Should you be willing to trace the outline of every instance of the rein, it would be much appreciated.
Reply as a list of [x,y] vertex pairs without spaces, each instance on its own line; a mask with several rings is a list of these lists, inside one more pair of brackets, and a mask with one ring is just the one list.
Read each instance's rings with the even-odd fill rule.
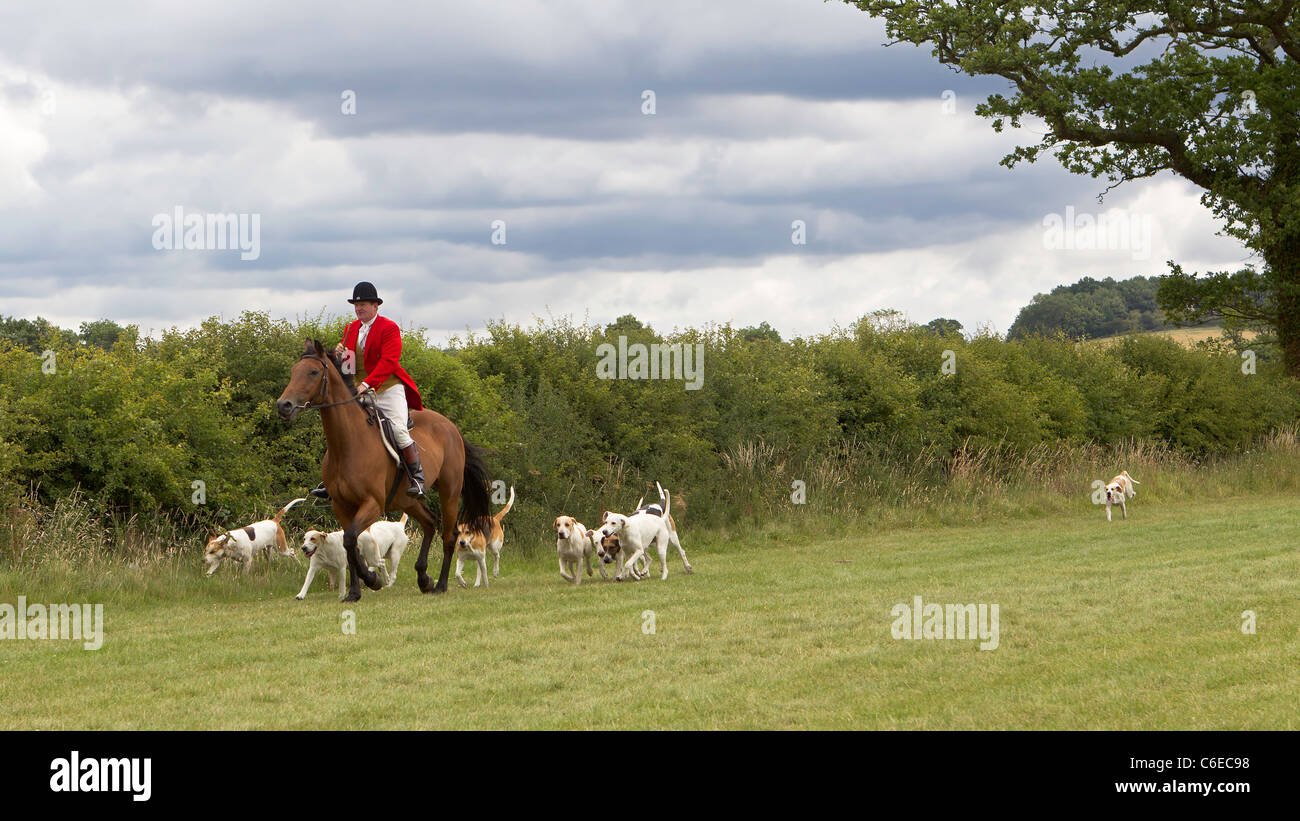
[[[322,357],[308,353],[304,353],[300,356],[300,360],[308,358],[315,360],[321,363],[323,370],[320,387],[317,393],[318,398],[326,393],[328,385],[328,374],[330,366]],[[360,400],[366,394],[356,394],[348,399],[326,404],[316,404],[310,401],[293,406],[298,409],[321,409],[341,405]],[[400,466],[395,472],[394,482],[385,501],[385,510],[391,509],[392,501],[400,486],[403,472]],[[371,425],[376,425],[377,416],[374,407],[361,406],[367,413],[367,422]],[[381,429],[379,433],[382,442],[384,435]]]
[[[325,394],[328,384],[328,372],[330,365],[321,357],[313,354],[305,353],[300,356],[300,361],[308,357],[321,363],[323,369],[320,387],[316,395],[321,396]],[[318,404],[310,401],[293,406],[296,409],[321,409],[345,404],[359,400],[364,394],[356,394],[348,399],[326,404]]]

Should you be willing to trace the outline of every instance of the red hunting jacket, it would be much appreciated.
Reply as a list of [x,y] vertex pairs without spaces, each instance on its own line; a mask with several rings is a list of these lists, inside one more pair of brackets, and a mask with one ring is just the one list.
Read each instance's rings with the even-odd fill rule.
[[[358,385],[362,378],[362,372],[364,367],[364,382],[378,390],[392,377],[404,385],[408,408],[412,410],[421,410],[423,406],[419,391],[412,378],[400,365],[401,336],[399,327],[394,321],[378,314],[374,319],[364,345],[364,356],[362,366],[357,369]],[[343,337],[344,347],[355,355],[357,340],[363,322],[356,320],[348,324]]]

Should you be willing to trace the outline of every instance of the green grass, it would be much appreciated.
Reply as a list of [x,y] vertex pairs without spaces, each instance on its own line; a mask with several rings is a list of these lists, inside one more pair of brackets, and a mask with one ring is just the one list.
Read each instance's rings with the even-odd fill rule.
[[[143,570],[83,571],[60,565],[22,571],[0,569],[0,601],[104,601],[106,638],[101,650],[85,652],[76,641],[0,641],[0,729],[281,728],[917,728],[1300,729],[1300,508],[1292,495],[1157,504],[1138,495],[1128,520],[1107,524],[1099,508],[1081,504],[1071,515],[965,526],[927,526],[804,539],[790,523],[740,537],[684,532],[695,575],[685,576],[672,556],[668,582],[602,583],[598,575],[577,589],[560,581],[552,559],[525,561],[506,544],[501,578],[489,588],[431,597],[416,592],[410,551],[396,587],[342,606],[320,576],[306,602],[294,601],[302,574],[288,564],[203,579],[195,560]],[[1001,647],[981,652],[974,641],[909,641],[892,639],[890,608],[919,594],[932,603],[998,603]],[[1257,613],[1258,634],[1241,633],[1241,612]],[[343,634],[340,613],[355,610],[357,635]],[[656,634],[642,633],[644,610],[656,613]]]

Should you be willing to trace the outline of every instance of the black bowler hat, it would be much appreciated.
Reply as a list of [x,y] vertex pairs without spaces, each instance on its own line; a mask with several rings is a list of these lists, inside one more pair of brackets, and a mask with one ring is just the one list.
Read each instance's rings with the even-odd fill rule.
[[347,301],[350,303],[354,303],[362,301],[368,301],[382,304],[383,300],[378,297],[375,286],[369,282],[363,281],[355,285],[352,298]]

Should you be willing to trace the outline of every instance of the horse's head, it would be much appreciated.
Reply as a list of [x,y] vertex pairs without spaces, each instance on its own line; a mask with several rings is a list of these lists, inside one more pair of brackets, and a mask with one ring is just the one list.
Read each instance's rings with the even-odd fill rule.
[[301,357],[291,370],[289,382],[275,405],[278,414],[284,421],[292,421],[301,410],[310,403],[323,404],[328,391],[329,371],[333,357],[332,352],[327,352],[318,340],[307,340]]

